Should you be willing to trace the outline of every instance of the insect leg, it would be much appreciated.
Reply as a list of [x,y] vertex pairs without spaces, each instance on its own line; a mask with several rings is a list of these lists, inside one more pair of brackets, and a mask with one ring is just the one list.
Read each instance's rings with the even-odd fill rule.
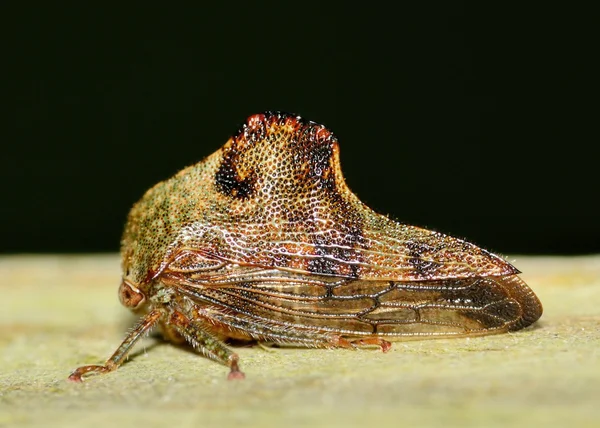
[[80,367],[73,371],[67,379],[71,381],[78,382],[82,382],[82,376],[88,373],[106,373],[117,369],[122,363],[133,346],[142,335],[153,327],[163,314],[163,310],[155,309],[149,313],[137,323],[133,330],[128,335],[110,358],[108,359],[104,365],[89,365]]
[[373,345],[380,346],[383,353],[389,351],[392,345],[390,342],[380,338],[374,337],[369,338],[359,339],[351,341],[351,344],[357,346]]
[[178,311],[174,311],[169,318],[169,324],[177,328],[180,332],[187,340],[191,344],[198,350],[208,357],[231,368],[228,377],[229,380],[236,379],[245,379],[244,373],[240,371],[238,364],[239,359],[238,355],[225,346],[223,342],[213,336],[203,328],[201,323],[193,321]]
[[270,342],[283,345],[298,345],[307,347],[328,348],[352,348],[356,346],[337,333],[321,331],[303,326],[293,326],[273,320],[268,320],[251,318],[247,315],[233,312],[225,312],[203,308],[196,308],[195,314],[197,318],[204,319],[215,330],[225,332],[238,331],[259,342]]

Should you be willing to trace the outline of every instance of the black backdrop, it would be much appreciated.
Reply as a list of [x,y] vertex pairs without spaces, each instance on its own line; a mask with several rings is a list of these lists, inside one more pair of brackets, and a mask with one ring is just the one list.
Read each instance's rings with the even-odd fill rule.
[[285,110],[327,125],[340,140],[342,164],[348,184],[368,205],[399,220],[467,238],[491,250],[506,253],[584,253],[600,251],[600,229],[597,211],[597,119],[590,84],[597,55],[592,36],[594,25],[588,11],[534,6],[502,9],[495,6],[470,6],[461,2],[425,2],[388,9],[363,3],[333,7],[293,2],[265,5],[254,2],[187,9],[159,9],[146,3],[98,10],[86,5],[2,6],[5,29],[3,60],[7,125],[2,143],[1,252],[75,252],[116,251],[127,210],[148,187],[218,149],[249,115],[266,110]]

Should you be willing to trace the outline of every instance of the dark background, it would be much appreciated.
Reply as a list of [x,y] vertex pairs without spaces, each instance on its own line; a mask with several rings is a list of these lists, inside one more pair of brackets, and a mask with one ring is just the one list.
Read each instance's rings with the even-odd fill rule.
[[217,150],[249,115],[266,110],[284,110],[324,124],[339,137],[343,169],[349,186],[370,206],[397,219],[466,238],[490,250],[505,253],[574,254],[600,252],[600,225],[596,207],[598,192],[597,99],[590,91],[597,74],[590,70],[598,55],[590,12],[570,6],[475,6],[460,2],[428,2],[387,8],[362,2],[333,7],[293,2],[271,4],[227,2],[195,9],[166,9],[146,4],[99,9],[84,6],[1,6],[7,32],[3,44],[5,124],[0,175],[3,184],[1,252],[80,252],[117,251],[126,212],[148,187]]

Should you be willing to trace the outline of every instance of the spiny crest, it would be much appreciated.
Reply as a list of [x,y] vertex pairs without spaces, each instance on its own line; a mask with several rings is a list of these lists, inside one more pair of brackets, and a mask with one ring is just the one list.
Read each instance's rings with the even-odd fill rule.
[[238,132],[230,139],[222,149],[222,161],[215,175],[215,181],[218,192],[236,199],[248,199],[258,195],[264,198],[300,196],[321,191],[331,191],[343,182],[339,161],[338,143],[333,134],[322,125],[289,114],[268,112],[251,116]]

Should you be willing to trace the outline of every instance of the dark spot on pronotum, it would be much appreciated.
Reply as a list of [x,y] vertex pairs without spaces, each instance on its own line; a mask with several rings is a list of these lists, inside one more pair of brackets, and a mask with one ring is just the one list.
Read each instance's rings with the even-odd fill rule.
[[235,199],[249,199],[255,192],[255,186],[257,175],[255,171],[251,171],[243,180],[238,174],[236,166],[236,159],[239,157],[235,155],[235,150],[232,149],[226,153],[215,176],[215,183],[218,190],[224,194]]
[[356,225],[352,225],[348,230],[346,235],[343,240],[335,243],[336,245],[326,241],[321,235],[314,235],[315,253],[317,257],[309,261],[308,266],[309,272],[317,274],[332,275],[342,275],[354,278],[358,278],[358,267],[357,263],[360,262],[360,253],[356,252],[356,247],[362,243],[363,239],[362,231],[360,227]]
[[309,260],[307,268],[309,272],[317,274],[334,275],[337,273],[338,269],[337,263],[332,259],[335,248],[331,247],[329,244],[321,235],[313,234],[312,236],[315,247],[315,251],[314,255],[318,257]]
[[356,278],[359,276],[358,271],[358,263],[363,261],[360,252],[356,251],[356,249],[361,247],[364,243],[364,237],[362,227],[359,220],[357,219],[346,218],[347,222],[346,226],[347,226],[345,245],[351,247],[351,249],[344,249],[340,255],[341,259],[354,263],[350,263],[350,276]]
[[335,275],[337,270],[335,262],[325,257],[316,257],[318,258],[311,259],[308,264],[308,271],[312,273],[318,274],[329,275]]
[[332,166],[333,146],[330,133],[323,141],[322,137],[318,137],[320,129],[313,128],[304,136],[310,140],[306,143],[309,149],[307,153],[309,167],[309,177],[318,181],[320,187],[329,190],[335,190],[335,172]]
[[432,261],[424,259],[423,255],[430,250],[430,247],[425,244],[413,241],[406,244],[409,250],[408,255],[409,257],[408,262],[413,268],[417,276],[426,277],[434,272],[440,265],[439,263]]

